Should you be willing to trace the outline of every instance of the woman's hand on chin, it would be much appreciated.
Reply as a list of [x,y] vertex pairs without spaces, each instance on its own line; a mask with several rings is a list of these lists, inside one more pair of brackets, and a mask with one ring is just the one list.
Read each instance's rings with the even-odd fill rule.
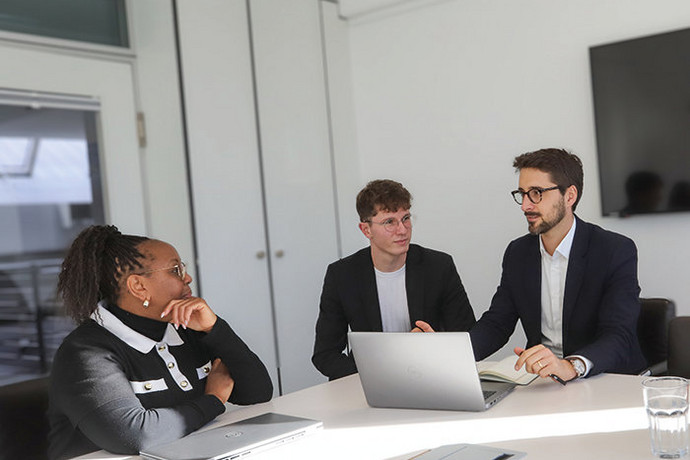
[[213,312],[204,299],[190,296],[182,299],[175,299],[170,301],[163,310],[161,317],[178,328],[181,326],[184,328],[189,328],[196,331],[209,332],[217,320],[217,315]]

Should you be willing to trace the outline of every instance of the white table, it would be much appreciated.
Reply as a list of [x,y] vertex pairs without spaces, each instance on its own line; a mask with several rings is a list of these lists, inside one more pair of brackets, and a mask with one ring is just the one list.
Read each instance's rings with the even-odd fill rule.
[[[228,411],[206,427],[230,423],[267,412],[276,412],[321,420],[325,423],[322,431],[286,445],[254,455],[251,460],[294,459],[372,459],[403,460],[439,445],[459,443],[480,443],[528,452],[529,460],[552,459],[651,459],[641,386],[642,377],[607,374],[569,383],[566,387],[542,378],[525,387],[520,387],[487,412],[438,411],[370,408],[366,403],[358,375],[319,385],[277,398],[267,403],[246,407],[229,406]],[[136,458],[98,452],[84,456],[79,459],[109,459]]]
[[492,446],[528,452],[528,460],[538,459],[565,460],[576,459],[599,460],[617,459],[624,460],[659,460],[651,454],[648,429],[639,430],[600,433],[519,440],[491,443]]

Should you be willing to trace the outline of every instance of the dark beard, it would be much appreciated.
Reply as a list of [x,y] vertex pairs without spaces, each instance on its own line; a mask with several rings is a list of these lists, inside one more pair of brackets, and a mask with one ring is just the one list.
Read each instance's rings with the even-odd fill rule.
[[547,232],[563,220],[564,216],[565,218],[566,210],[564,200],[560,200],[556,210],[556,214],[552,220],[546,220],[542,215],[542,221],[536,226],[528,222],[528,229],[529,233],[535,235],[539,235]]

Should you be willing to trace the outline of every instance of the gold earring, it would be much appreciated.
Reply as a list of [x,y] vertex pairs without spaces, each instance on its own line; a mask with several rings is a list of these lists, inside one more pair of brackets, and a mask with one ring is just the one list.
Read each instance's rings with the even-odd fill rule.
[[145,301],[144,299],[143,306],[145,309],[149,307],[150,303],[148,299],[146,299]]

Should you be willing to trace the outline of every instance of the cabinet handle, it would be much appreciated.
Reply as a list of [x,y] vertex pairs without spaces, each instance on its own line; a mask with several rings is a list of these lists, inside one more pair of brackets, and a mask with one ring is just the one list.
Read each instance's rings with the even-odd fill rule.
[[257,260],[258,259],[263,259],[266,255],[265,251],[261,250],[256,253]]
[[278,258],[282,258],[284,255],[284,251],[282,250],[278,250],[275,252],[275,256]]

